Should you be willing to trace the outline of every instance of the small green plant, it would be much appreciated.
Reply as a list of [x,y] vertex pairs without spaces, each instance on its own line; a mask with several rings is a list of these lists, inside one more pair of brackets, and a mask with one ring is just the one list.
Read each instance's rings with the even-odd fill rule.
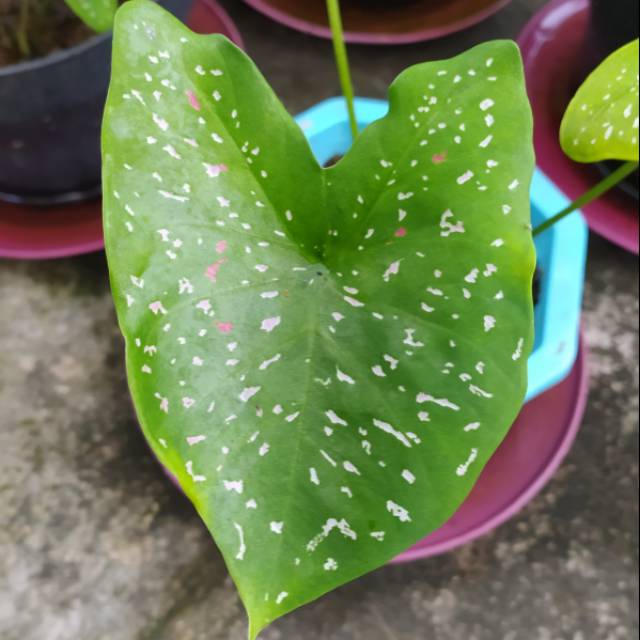
[[[444,523],[462,503],[519,412],[527,385],[527,359],[533,344],[532,278],[535,260],[530,228],[529,185],[533,170],[532,125],[518,49],[511,41],[490,42],[453,59],[419,65],[404,72],[390,87],[390,114],[362,132],[341,162],[330,170],[319,167],[303,134],[248,57],[222,36],[197,36],[152,2],[132,0],[116,16],[112,79],[102,132],[105,237],[114,297],[124,337],[130,386],[143,431],[159,459],[178,479],[222,551],[249,614],[251,639],[276,618],[383,564]],[[342,45],[336,46],[342,72],[347,68]]]
[[107,31],[112,28],[114,19],[118,6],[118,0],[65,0],[66,3],[76,15],[92,29],[98,33]]
[[[0,50],[5,51],[10,62],[23,60],[44,55],[59,48],[71,34],[73,43],[77,37],[87,37],[86,30],[73,29],[68,14],[61,5],[60,0],[9,0],[6,15],[0,16]],[[65,0],[67,7],[84,22],[89,29],[99,33],[109,31],[112,27],[119,0]],[[57,33],[59,28],[63,28],[63,34]]]
[[534,235],[538,235],[568,215],[590,203],[614,187],[630,174],[638,169],[639,151],[639,110],[638,101],[639,91],[638,64],[639,41],[635,40],[616,51],[597,67],[581,86],[568,107],[563,119],[560,132],[560,143],[566,155],[577,162],[592,163],[604,160],[618,160],[624,162],[615,171],[557,215],[547,221],[534,231]]

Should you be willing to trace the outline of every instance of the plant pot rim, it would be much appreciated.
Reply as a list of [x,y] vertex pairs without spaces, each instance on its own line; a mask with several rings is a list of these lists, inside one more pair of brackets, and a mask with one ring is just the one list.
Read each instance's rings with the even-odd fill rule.
[[[472,27],[487,19],[508,5],[513,0],[494,0],[489,5],[474,13],[445,25],[418,27],[406,32],[369,32],[351,29],[347,25],[345,33],[346,41],[353,44],[374,45],[384,46],[413,44],[445,37]],[[244,0],[248,5],[272,20],[297,31],[325,39],[331,39],[331,31],[328,25],[315,23],[287,12],[286,10],[276,7],[268,0]]]
[[69,48],[59,50],[52,52],[45,56],[31,60],[22,61],[8,66],[0,67],[0,80],[4,77],[17,75],[43,69],[50,66],[53,66],[74,57],[80,56],[88,50],[105,42],[112,37],[111,31],[100,34],[95,34],[86,40],[75,45]]

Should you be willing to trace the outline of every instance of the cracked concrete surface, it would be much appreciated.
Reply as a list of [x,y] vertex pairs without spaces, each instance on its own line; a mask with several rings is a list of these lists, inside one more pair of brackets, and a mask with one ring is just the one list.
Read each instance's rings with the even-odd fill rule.
[[[0,637],[4,640],[245,640],[245,616],[220,556],[193,510],[162,474],[138,430],[126,389],[121,342],[110,300],[104,257],[100,254],[47,263],[0,261]],[[591,247],[584,322],[591,353],[592,393],[582,429],[573,450],[551,483],[522,513],[490,535],[449,555],[405,566],[386,567],[347,586],[277,623],[263,634],[264,640],[622,640],[637,637],[638,343],[638,260],[594,237]],[[240,3],[226,2],[243,30],[249,49],[293,113],[338,92],[329,45],[275,26]],[[383,96],[386,85],[404,66],[427,58],[444,57],[491,36],[514,36],[541,1],[521,0],[476,29],[436,43],[389,49],[353,48],[355,82],[363,95]]]

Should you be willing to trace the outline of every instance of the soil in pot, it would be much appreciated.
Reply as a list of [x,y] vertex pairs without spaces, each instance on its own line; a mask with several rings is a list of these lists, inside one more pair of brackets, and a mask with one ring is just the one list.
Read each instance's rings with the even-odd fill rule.
[[94,32],[81,21],[67,6],[62,0],[0,0],[0,67],[7,66],[28,60],[44,57],[56,51],[72,47],[94,36]]
[[[623,192],[627,195],[635,200],[636,204],[640,199],[640,171],[636,170],[619,183],[615,188]],[[622,163],[617,161],[607,161],[596,163],[596,168],[599,173],[597,178],[602,179],[608,176],[619,168]],[[637,207],[635,209],[637,213]]]

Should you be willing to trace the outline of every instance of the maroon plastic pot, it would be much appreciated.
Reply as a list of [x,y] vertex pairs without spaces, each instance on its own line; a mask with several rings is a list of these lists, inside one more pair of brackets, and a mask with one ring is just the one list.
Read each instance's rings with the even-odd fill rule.
[[[353,43],[386,45],[405,44],[434,39],[448,35],[477,24],[508,4],[510,0],[343,0],[341,7],[346,40]],[[331,37],[324,0],[244,0],[251,6],[274,20],[294,29],[316,36],[327,38]]]
[[[110,76],[111,34],[100,34],[72,48],[54,53],[44,58],[0,68],[0,200],[44,205],[81,200],[100,194],[100,125]],[[157,0],[160,4],[182,19],[187,15],[191,0]]]

